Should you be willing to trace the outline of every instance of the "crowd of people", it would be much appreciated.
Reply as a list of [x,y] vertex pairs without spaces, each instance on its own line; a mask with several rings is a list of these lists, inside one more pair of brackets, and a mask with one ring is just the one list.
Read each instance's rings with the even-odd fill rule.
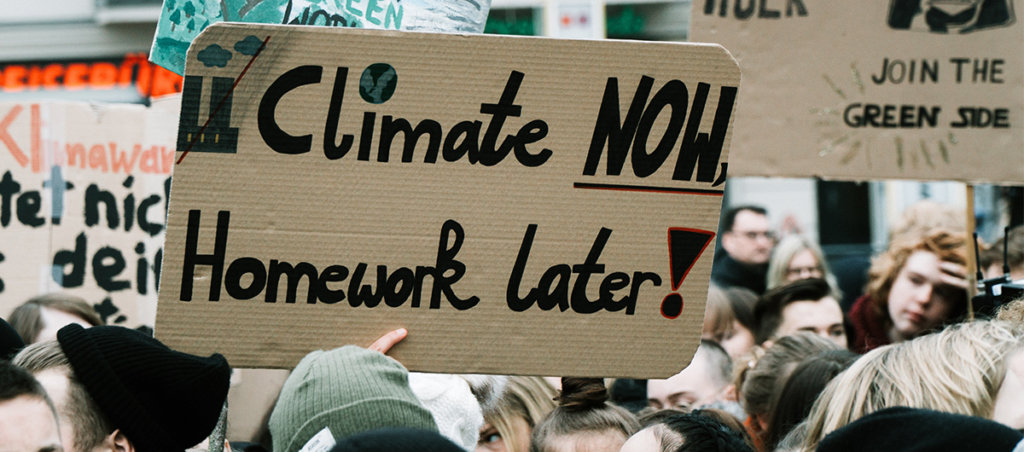
[[[722,213],[721,252],[716,256],[700,344],[690,364],[669,379],[650,380],[411,373],[386,353],[408,333],[403,330],[392,332],[365,348],[352,345],[309,353],[289,374],[266,420],[268,438],[230,438],[226,436],[227,400],[232,370],[222,355],[200,357],[172,350],[144,332],[104,324],[85,300],[64,293],[34,297],[15,309],[0,326],[0,451],[269,451],[292,452],[365,451],[591,452],[720,451],[928,451],[949,450],[1024,451],[1024,298],[1004,301],[998,311],[975,316],[969,299],[968,262],[973,258],[963,223],[944,207],[927,203],[910,210],[892,229],[888,247],[865,267],[832,271],[819,244],[801,235],[776,238],[765,209],[743,205]],[[1009,271],[1011,280],[1024,280],[1024,226],[1010,232],[1005,262],[998,242],[981,254],[981,270],[989,277]],[[860,284],[862,294],[842,289]]]

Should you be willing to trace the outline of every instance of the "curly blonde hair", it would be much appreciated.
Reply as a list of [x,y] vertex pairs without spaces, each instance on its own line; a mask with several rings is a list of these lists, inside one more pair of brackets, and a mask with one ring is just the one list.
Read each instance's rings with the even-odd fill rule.
[[1005,321],[1024,327],[1024,295],[1002,306],[998,312],[996,318]]
[[891,241],[903,238],[919,238],[926,235],[935,229],[942,229],[966,234],[966,217],[963,210],[944,204],[929,200],[921,200],[905,208],[899,218],[894,219],[889,231]]

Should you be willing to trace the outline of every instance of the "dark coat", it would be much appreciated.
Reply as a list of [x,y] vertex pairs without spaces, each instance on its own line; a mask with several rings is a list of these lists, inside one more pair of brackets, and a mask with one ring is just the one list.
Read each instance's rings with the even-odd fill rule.
[[888,328],[885,324],[884,318],[875,312],[875,308],[869,295],[864,295],[856,300],[849,314],[849,319],[853,329],[848,332],[851,350],[858,353],[865,353],[875,348],[892,343],[888,333]]
[[767,264],[757,265],[747,265],[733,259],[728,253],[723,251],[716,256],[711,273],[711,281],[722,288],[735,287],[742,287],[750,290],[759,295],[763,294],[766,289],[766,282]]

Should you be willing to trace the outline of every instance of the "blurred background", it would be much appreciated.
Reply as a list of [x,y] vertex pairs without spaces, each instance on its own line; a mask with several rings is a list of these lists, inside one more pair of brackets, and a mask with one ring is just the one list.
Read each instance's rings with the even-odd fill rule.
[[[0,101],[55,99],[97,102],[148,103],[152,98],[181,91],[181,77],[146,61],[163,0],[58,0],[5,2],[0,18]],[[969,190],[963,183],[902,181],[842,182],[805,178],[729,178],[724,205],[757,204],[766,207],[776,228],[783,232],[801,232],[819,241],[830,261],[847,258],[865,259],[886,247],[888,224],[910,205],[925,198],[972,212],[980,238],[990,243],[1000,237],[1004,226],[1024,224],[1024,187],[977,184]],[[691,0],[493,0],[484,33],[575,38],[687,41],[690,36]],[[1006,162],[1021,166],[1024,162]]]

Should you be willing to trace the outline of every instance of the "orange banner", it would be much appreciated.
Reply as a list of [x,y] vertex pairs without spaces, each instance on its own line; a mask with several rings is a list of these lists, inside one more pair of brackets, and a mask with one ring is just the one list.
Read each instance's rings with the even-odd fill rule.
[[66,61],[50,62],[15,63],[0,65],[0,93],[17,93],[31,91],[43,91],[64,90],[68,91],[89,90],[105,90],[135,86],[140,96],[144,98],[157,97],[182,91],[182,77],[149,62],[145,53],[126,54],[121,60]]

